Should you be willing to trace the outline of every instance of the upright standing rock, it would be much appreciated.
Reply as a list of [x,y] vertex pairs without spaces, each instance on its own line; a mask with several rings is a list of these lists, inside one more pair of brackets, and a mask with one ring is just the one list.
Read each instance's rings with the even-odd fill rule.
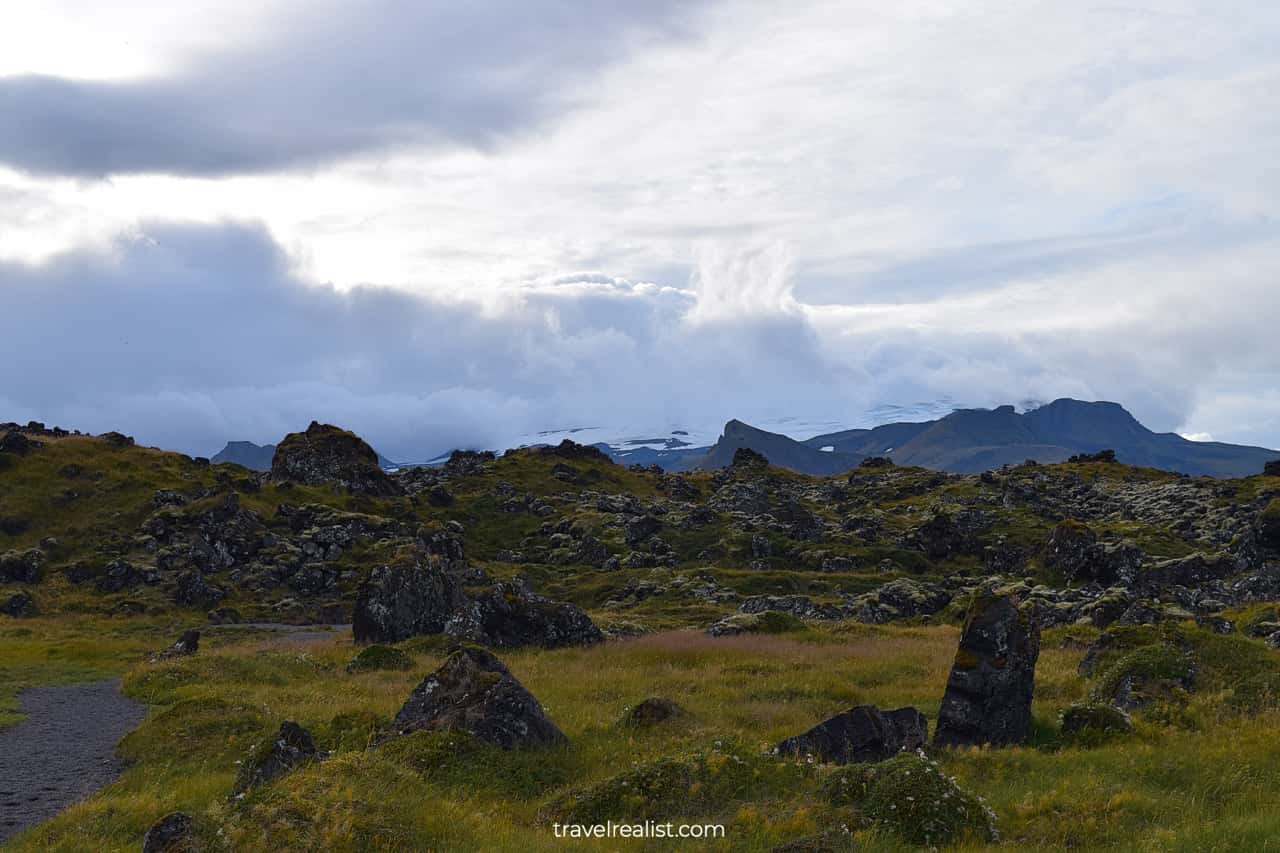
[[989,586],[976,591],[966,617],[959,646],[947,684],[933,741],[936,746],[987,744],[1006,745],[1025,741],[1030,731],[1034,671],[1039,652],[1039,627],[1032,605],[1023,605],[1016,595],[1000,595]]

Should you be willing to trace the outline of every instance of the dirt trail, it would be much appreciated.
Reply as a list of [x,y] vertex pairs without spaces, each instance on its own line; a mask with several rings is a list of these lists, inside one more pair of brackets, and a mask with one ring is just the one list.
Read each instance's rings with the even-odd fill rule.
[[146,706],[120,694],[118,679],[96,682],[26,689],[19,696],[20,708],[28,717],[16,726],[0,730],[0,844],[24,829],[53,817],[80,799],[115,780],[124,766],[113,754],[116,743],[144,719]]

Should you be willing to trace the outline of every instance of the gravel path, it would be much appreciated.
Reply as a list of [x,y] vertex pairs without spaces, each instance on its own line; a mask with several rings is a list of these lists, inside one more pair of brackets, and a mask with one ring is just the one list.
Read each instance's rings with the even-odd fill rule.
[[259,623],[235,623],[207,627],[204,632],[209,636],[228,636],[238,630],[255,629],[276,632],[263,639],[274,644],[302,644],[320,641],[326,641],[345,636],[349,639],[351,635],[351,625],[347,624],[297,625],[281,623],[257,622]]
[[145,706],[120,694],[118,679],[97,682],[26,689],[19,696],[20,707],[28,717],[16,726],[0,730],[0,844],[22,830],[53,817],[78,800],[115,780],[122,769],[122,763],[113,756],[116,743],[145,718]]

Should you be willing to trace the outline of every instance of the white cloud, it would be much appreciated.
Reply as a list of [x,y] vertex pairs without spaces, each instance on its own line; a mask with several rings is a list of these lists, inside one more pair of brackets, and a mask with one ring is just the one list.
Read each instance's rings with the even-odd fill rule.
[[[154,416],[167,404],[191,414],[181,431],[269,438],[314,400],[342,413],[381,412],[376,429],[392,433],[395,408],[482,431],[499,422],[536,428],[603,417],[638,422],[794,413],[849,419],[873,405],[948,399],[970,405],[1070,396],[1119,399],[1156,427],[1278,445],[1280,410],[1269,397],[1280,372],[1275,336],[1280,140],[1279,6],[1170,0],[1131,6],[1030,3],[714,2],[639,21],[621,9],[608,32],[649,34],[623,45],[572,26],[532,46],[502,18],[466,27],[444,58],[396,38],[430,26],[382,17],[394,2],[342,7],[358,38],[357,62],[391,49],[397,71],[432,84],[445,58],[471,70],[524,69],[488,80],[494,105],[512,104],[531,93],[549,108],[530,121],[519,109],[481,117],[462,110],[445,146],[431,121],[355,139],[330,135],[396,112],[395,86],[328,89],[320,112],[290,104],[284,123],[264,121],[256,97],[216,97],[218,128],[249,127],[257,141],[210,171],[182,160],[193,152],[159,134],[126,172],[104,181],[0,171],[0,258],[45,266],[0,268],[29,287],[59,288],[78,271],[94,281],[113,262],[151,281],[198,279],[200,304],[224,308],[222,339],[282,366],[263,387],[279,390],[278,406],[252,396],[251,370],[225,351],[195,347],[182,385],[157,381],[152,360],[123,364],[105,387]],[[138,58],[8,59],[0,73],[21,70],[163,89],[164,104],[211,103],[202,71],[227,45],[167,38],[176,28],[161,18]],[[341,71],[340,52],[320,56],[276,25],[298,8],[276,3],[211,6],[207,14],[238,16],[217,28],[252,69],[277,56],[285,81],[326,80]],[[285,341],[335,334],[320,324],[402,298],[418,330],[393,312],[379,319],[393,330],[330,342],[342,357],[276,352],[238,325],[248,275],[270,282]],[[157,219],[194,226],[163,269],[119,236],[154,233]],[[262,133],[306,131],[314,120],[325,130],[298,160],[269,150]],[[42,412],[75,377],[45,372],[48,393],[6,391],[19,410]],[[262,221],[266,230],[211,251],[225,219]],[[190,341],[140,327],[153,357]],[[76,311],[66,302],[26,308],[48,321]],[[122,154],[97,141],[85,156],[99,166]],[[184,177],[147,172],[146,162],[190,167]],[[492,60],[509,45],[528,67]],[[226,363],[201,375],[194,365],[220,356]]]

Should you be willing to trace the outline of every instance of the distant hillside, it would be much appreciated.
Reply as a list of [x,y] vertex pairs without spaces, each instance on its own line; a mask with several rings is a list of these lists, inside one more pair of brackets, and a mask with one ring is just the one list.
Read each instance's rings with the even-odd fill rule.
[[229,441],[222,450],[212,457],[211,461],[215,463],[235,463],[252,470],[265,471],[270,469],[273,455],[275,451],[275,445],[271,444],[260,446],[248,441]]
[[763,454],[772,464],[792,470],[822,476],[839,473],[857,465],[866,456],[835,452],[826,452],[783,435],[758,429],[737,420],[731,420],[725,425],[723,434],[717,442],[702,455],[683,456],[668,467],[674,470],[726,468],[732,461],[736,450],[746,447]]
[[853,456],[886,455],[899,464],[916,465],[961,473],[971,473],[1030,459],[1045,463],[1063,461],[1073,455],[1112,448],[1121,462],[1197,475],[1236,477],[1260,473],[1265,462],[1280,457],[1280,451],[1214,442],[1193,442],[1173,433],[1156,433],[1146,428],[1119,404],[1108,402],[1086,402],[1063,398],[1021,415],[1008,405],[991,410],[963,409],[937,420],[920,423],[905,423],[820,435],[801,443],[811,448],[832,447],[836,452]]
[[821,435],[802,441],[757,429],[737,420],[728,421],[718,442],[704,451],[685,451],[679,458],[662,457],[655,461],[672,470],[713,469],[728,466],[736,449],[746,446],[763,454],[775,465],[811,475],[827,475],[848,470],[870,456],[890,457],[895,463],[960,473],[974,473],[1031,459],[1043,463],[1062,462],[1074,455],[1113,449],[1119,462],[1197,475],[1240,477],[1260,473],[1267,460],[1280,459],[1280,451],[1214,442],[1194,442],[1172,433],[1156,433],[1146,428],[1119,404],[1108,402],[1085,402],[1063,398],[1021,415],[1011,405],[990,409],[962,409],[936,420],[912,423],[893,423],[869,429],[855,429]]

